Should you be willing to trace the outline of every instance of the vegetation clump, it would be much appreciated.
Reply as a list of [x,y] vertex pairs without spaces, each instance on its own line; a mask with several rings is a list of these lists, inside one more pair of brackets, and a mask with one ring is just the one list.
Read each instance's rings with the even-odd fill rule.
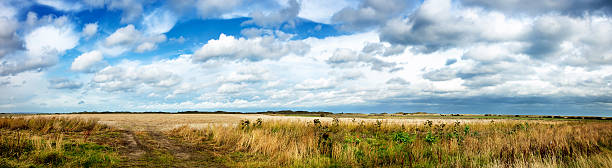
[[98,124],[96,120],[88,120],[73,118],[40,118],[36,117],[26,118],[1,117],[0,122],[0,167],[113,167],[119,160],[116,154],[114,154],[112,149],[106,146],[90,142],[86,139],[93,133],[108,131],[109,128],[103,125]]
[[387,123],[377,120],[372,123],[351,121],[343,122],[336,118],[327,123],[315,118],[312,122],[278,121],[257,122],[257,127],[252,127],[247,131],[241,131],[246,124],[242,124],[237,127],[211,127],[204,130],[218,146],[231,151],[259,157],[243,160],[230,161],[229,165],[242,167],[246,166],[281,167],[413,167],[526,167],[530,166],[543,167],[588,167],[594,165],[605,167],[612,166],[612,123],[604,122],[554,122],[546,123],[519,121],[488,122],[464,124],[460,122],[450,124],[433,122],[429,120],[419,125],[410,125]]

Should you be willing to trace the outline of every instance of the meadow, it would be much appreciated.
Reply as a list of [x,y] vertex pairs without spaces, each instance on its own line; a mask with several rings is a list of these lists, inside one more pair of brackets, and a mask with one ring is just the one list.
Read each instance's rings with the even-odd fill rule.
[[573,119],[539,119],[480,116],[446,117],[431,115],[414,116],[378,115],[335,115],[325,116],[313,115],[299,116],[248,114],[66,114],[62,115],[8,116],[0,117],[0,144],[1,154],[0,167],[207,167],[612,167],[612,123],[608,120]]

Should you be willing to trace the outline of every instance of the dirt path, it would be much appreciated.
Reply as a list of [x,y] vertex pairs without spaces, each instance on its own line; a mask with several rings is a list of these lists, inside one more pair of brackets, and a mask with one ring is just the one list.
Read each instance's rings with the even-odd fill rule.
[[195,146],[188,144],[181,143],[179,140],[173,139],[162,132],[153,130],[143,131],[135,131],[127,130],[123,132],[125,148],[119,151],[123,161],[119,165],[122,167],[227,167],[217,158],[213,147],[207,144],[203,144]]

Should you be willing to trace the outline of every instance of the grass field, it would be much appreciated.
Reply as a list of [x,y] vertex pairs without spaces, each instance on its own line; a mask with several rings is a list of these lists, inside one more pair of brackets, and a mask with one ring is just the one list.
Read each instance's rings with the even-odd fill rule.
[[315,115],[212,114],[62,114],[58,115],[5,115],[0,118],[0,167],[612,167],[612,121],[604,120],[503,116],[466,115],[460,116],[444,116],[432,114],[406,115],[402,114],[372,115],[355,114]]

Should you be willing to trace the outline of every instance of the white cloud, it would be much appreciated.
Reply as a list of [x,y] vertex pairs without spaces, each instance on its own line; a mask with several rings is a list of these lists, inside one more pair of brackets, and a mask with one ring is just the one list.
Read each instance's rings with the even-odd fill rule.
[[331,18],[333,14],[339,11],[343,8],[350,5],[351,2],[342,0],[333,1],[323,0],[310,0],[306,1],[300,1],[301,10],[298,15],[299,17],[311,20],[316,22],[330,24],[331,22]]
[[109,66],[96,73],[92,80],[96,86],[106,91],[134,91],[140,88],[138,86],[144,86],[162,88],[168,88],[176,85],[183,81],[181,77],[173,73],[160,68],[154,65],[140,65],[140,63],[135,61],[125,61],[120,64],[115,66]]
[[308,90],[325,89],[329,89],[335,87],[336,84],[334,80],[322,78],[318,79],[307,79],[303,81],[303,82],[296,85],[295,86],[296,89],[303,90]]
[[79,11],[83,9],[83,5],[81,3],[75,2],[68,2],[61,0],[36,0],[37,3],[55,8],[55,9],[65,11]]
[[113,33],[106,38],[105,40],[105,44],[109,46],[116,45],[127,45],[132,44],[138,42],[142,35],[143,34],[139,31],[135,29],[134,25],[131,24],[124,27],[118,29]]
[[[577,15],[544,11],[535,15],[514,15],[507,11],[480,4],[463,4],[466,1],[428,0],[420,7],[412,11],[409,3],[404,6],[384,1],[324,2],[341,6],[319,5],[327,7],[319,14],[312,6],[317,1],[300,1],[301,6],[293,1],[219,1],[213,0],[169,1],[168,4],[180,3],[184,8],[176,8],[142,1],[127,0],[123,1],[97,1],[77,2],[92,7],[109,6],[110,10],[122,10],[124,27],[108,32],[106,27],[98,27],[97,22],[85,25],[77,34],[67,17],[38,16],[34,13],[27,14],[21,22],[15,17],[17,10],[2,10],[8,4],[0,1],[0,54],[4,53],[0,60],[0,92],[11,96],[0,98],[0,109],[37,107],[41,108],[82,106],[77,102],[87,102],[88,108],[129,110],[150,109],[158,110],[207,109],[217,110],[242,108],[257,109],[332,108],[355,105],[373,107],[389,106],[442,108],[444,103],[466,104],[467,100],[496,101],[509,104],[525,101],[543,104],[540,99],[564,97],[570,99],[569,104],[608,102],[612,84],[612,51],[609,46],[612,41],[612,22],[607,15],[588,13]],[[197,13],[203,18],[246,16],[250,13],[255,17],[252,22],[268,28],[245,28],[240,32],[243,37],[223,35],[202,44],[187,34],[172,34],[169,45],[187,46],[175,51],[165,51],[151,58],[132,57],[126,54],[125,60],[111,61],[111,65],[104,67],[104,56],[114,56],[129,52],[148,52],[164,46],[159,44],[167,40],[165,34],[172,29],[178,20],[187,21]],[[365,32],[319,38],[307,37],[298,28],[295,35],[280,30],[292,31],[278,25],[293,26],[296,15],[301,17],[335,23],[338,27]],[[76,47],[80,51],[92,51],[78,56],[69,68],[74,71],[96,72],[92,74],[73,74],[70,78],[46,79],[59,74],[47,74],[43,69],[56,64],[62,54]],[[99,34],[111,34],[93,44],[79,46],[78,37],[91,37]],[[593,98],[598,100],[571,99],[567,97]],[[185,53],[195,52],[174,57],[172,52]],[[143,11],[145,5],[158,8]],[[184,40],[189,39],[189,44],[176,44]],[[59,66],[53,72],[61,71],[66,66]],[[268,4],[270,9],[258,10]],[[335,13],[335,20],[329,18]]]
[[79,37],[74,31],[72,25],[65,16],[54,18],[50,16],[46,16],[47,21],[43,22],[35,21],[37,23],[45,23],[43,26],[37,27],[23,37],[25,50],[13,53],[12,55],[3,57],[2,66],[0,66],[0,75],[9,75],[19,73],[25,71],[45,68],[56,64],[59,60],[59,56],[63,54],[68,50],[78,45]]
[[217,92],[222,93],[237,93],[244,89],[246,86],[247,88],[247,84],[237,84],[227,83],[229,84],[224,84],[220,86],[217,90]]
[[382,60],[377,58],[373,54],[360,53],[349,49],[343,48],[338,48],[333,54],[326,62],[333,65],[341,65],[355,66],[356,63],[358,67],[360,63],[361,64],[365,64],[365,66],[370,66],[374,70],[380,71],[386,68],[391,69],[395,68],[395,63],[390,62],[386,62]]
[[233,10],[239,5],[243,2],[239,0],[198,0],[196,4],[195,4],[199,15],[203,18],[209,18],[218,17]]
[[12,19],[17,13],[17,9],[16,9],[4,1],[2,2],[0,2],[0,18],[2,17],[6,17],[8,19]]
[[136,47],[135,51],[140,53],[148,51],[151,51],[157,48],[155,44],[150,42],[145,42],[141,44]]
[[76,46],[80,38],[73,32],[71,27],[65,26],[60,27],[56,26],[48,25],[36,29],[32,32],[25,36],[25,46],[31,56],[32,55],[42,56],[49,52],[63,52]]
[[174,26],[178,19],[172,12],[158,8],[144,17],[142,20],[142,24],[144,25],[144,32],[147,34],[162,34],[167,32],[171,30]]
[[230,74],[225,76],[221,76],[218,80],[218,81],[223,82],[244,83],[250,83],[262,81],[263,81],[270,77],[267,70],[260,67],[247,67],[245,68],[238,70],[240,71],[230,73]]
[[376,26],[380,25],[386,21],[407,11],[411,5],[409,1],[403,0],[395,0],[391,1],[385,0],[363,0],[357,8],[350,7],[346,7],[334,14],[332,18],[332,21],[340,24],[340,29],[351,30],[358,30],[365,29]]
[[78,82],[64,78],[60,78],[56,79],[53,79],[49,80],[50,86],[48,87],[55,89],[78,89],[82,87],[83,85],[83,83]]
[[122,14],[121,23],[127,23],[135,21],[140,17],[143,11],[143,5],[141,0],[115,0],[110,2],[109,6],[108,4],[108,9],[115,10],[113,9],[118,9],[122,10]]
[[82,32],[85,36],[90,37],[96,34],[98,30],[98,24],[96,23],[87,23],[89,24],[85,24],[85,26],[83,28]]
[[204,62],[214,59],[244,60],[257,61],[265,59],[278,59],[281,57],[291,54],[295,54],[300,55],[306,53],[309,49],[308,45],[300,41],[280,41],[272,37],[267,36],[265,37],[258,37],[249,39],[241,38],[237,38],[223,34],[221,34],[218,39],[214,39],[210,40],[203,46],[194,53],[194,60]]
[[124,27],[118,29],[113,33],[106,38],[103,46],[99,46],[98,50],[99,50],[106,54],[114,56],[119,55],[127,51],[133,50],[140,53],[150,51],[157,49],[157,44],[166,41],[167,37],[163,34],[157,34],[156,32],[160,30],[160,29],[149,31],[155,31],[144,34],[140,31],[136,29],[134,25],[131,24]]
[[288,7],[281,10],[277,12],[273,12],[267,15],[261,12],[257,11],[250,14],[251,20],[244,22],[246,24],[250,24],[252,23],[264,27],[273,27],[278,26],[288,21],[287,26],[292,28],[295,27],[294,19],[295,19],[300,11],[300,4],[295,0],[288,0]]
[[429,0],[424,2],[420,8],[414,12],[414,16],[404,19],[397,18],[388,21],[382,29],[380,36],[381,40],[390,42],[396,44],[423,46],[430,52],[440,49],[451,48],[457,46],[462,47],[473,43],[482,42],[490,42],[510,40],[517,40],[523,37],[527,32],[529,24],[513,18],[508,18],[499,12],[491,11],[485,11],[480,9],[462,8],[454,7],[450,0]]
[[102,53],[99,51],[92,51],[90,52],[84,53],[77,57],[72,64],[70,69],[74,71],[85,72],[91,72],[94,65],[95,66],[98,62],[102,61],[103,57]]

